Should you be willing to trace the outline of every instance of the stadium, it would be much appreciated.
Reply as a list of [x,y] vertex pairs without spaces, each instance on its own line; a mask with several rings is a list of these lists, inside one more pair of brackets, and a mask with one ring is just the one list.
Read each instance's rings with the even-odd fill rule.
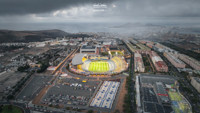
[[78,53],[73,57],[72,61],[69,66],[69,70],[75,73],[77,73],[83,75],[97,76],[108,75],[112,75],[120,73],[126,70],[128,66],[128,65],[125,60],[123,56],[103,56],[92,54]]

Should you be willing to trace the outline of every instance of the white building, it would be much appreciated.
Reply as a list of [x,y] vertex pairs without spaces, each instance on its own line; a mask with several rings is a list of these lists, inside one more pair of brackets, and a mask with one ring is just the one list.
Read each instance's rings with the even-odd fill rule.
[[135,72],[144,72],[145,70],[144,65],[141,54],[137,53],[134,53],[134,63],[135,67],[134,65],[135,69]]
[[95,46],[87,46],[83,45],[80,49],[80,53],[97,53],[97,47]]
[[191,79],[191,83],[194,88],[200,93],[200,78],[196,77],[192,77]]

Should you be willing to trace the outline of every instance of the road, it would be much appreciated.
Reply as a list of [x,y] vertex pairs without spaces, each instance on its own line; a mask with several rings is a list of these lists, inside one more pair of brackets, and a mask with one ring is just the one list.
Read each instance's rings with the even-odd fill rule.
[[53,73],[54,75],[55,73],[55,77],[52,78],[50,84],[51,82],[51,84],[43,88],[39,93],[33,100],[33,104],[40,105],[40,101],[42,98],[46,93],[49,89],[50,88],[54,85],[56,80],[58,77],[58,76],[62,70],[62,68],[66,65],[67,61],[73,54],[77,52],[78,49],[79,51],[79,46],[78,48],[73,50],[61,63],[57,66]]
[[135,82],[133,81],[135,81],[134,66],[134,55],[132,52],[131,57],[132,61],[130,63],[130,75],[129,75],[131,78],[131,83],[129,87],[130,87],[131,91],[129,93],[131,101],[131,109],[132,113],[135,113],[136,112],[136,108],[135,104],[136,106],[135,97]]
[[81,48],[79,47],[75,49],[60,63],[53,72],[52,74],[54,74],[58,71],[62,71],[60,70],[64,67],[62,66],[66,66],[64,65],[66,64],[68,59]]

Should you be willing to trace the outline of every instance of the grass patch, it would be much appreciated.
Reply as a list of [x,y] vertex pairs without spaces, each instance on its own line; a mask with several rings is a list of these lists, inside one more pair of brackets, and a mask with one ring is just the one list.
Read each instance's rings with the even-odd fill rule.
[[3,113],[23,113],[22,109],[18,107],[10,105],[5,105],[0,107],[1,108],[0,112]]
[[169,91],[170,92],[168,92],[171,99],[172,100],[177,101],[181,101],[182,99],[182,98],[178,93]]

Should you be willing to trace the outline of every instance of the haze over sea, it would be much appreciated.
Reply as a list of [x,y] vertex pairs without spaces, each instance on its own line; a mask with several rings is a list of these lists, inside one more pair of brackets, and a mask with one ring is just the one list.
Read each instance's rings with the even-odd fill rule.
[[174,27],[183,28],[185,29],[172,29],[175,31],[181,33],[189,33],[200,34],[200,24],[196,23],[122,23],[124,22],[118,23],[84,23],[74,22],[66,23],[68,22],[64,23],[0,23],[0,29],[5,30],[15,30],[19,31],[28,30],[42,30],[57,29],[62,30],[66,32],[72,33],[83,32],[101,32],[120,33],[130,33],[128,34],[135,33],[139,33],[156,31],[161,29],[169,29]]

